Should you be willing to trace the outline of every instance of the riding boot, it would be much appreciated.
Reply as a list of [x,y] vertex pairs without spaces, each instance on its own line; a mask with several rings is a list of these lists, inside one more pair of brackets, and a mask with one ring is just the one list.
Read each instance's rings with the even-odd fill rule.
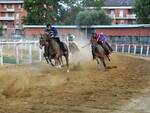
[[62,50],[65,55],[67,53],[67,49],[66,48],[64,45],[64,43],[60,41],[59,43],[60,47]]
[[56,41],[59,45],[62,50],[63,50],[64,54],[68,53],[67,52],[67,51],[63,43],[64,42],[61,42],[59,38],[55,38]]

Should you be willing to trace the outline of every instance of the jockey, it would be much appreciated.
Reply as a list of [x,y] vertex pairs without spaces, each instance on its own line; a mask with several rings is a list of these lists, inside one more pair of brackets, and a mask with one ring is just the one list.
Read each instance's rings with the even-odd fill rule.
[[[92,32],[92,38],[96,39],[98,44],[100,44],[102,48],[103,48],[107,55],[109,55],[109,53],[110,53],[106,46],[109,46],[107,47],[111,50],[110,51],[112,51],[112,49],[108,43],[107,44],[107,39],[105,35],[103,33],[97,34],[96,32]],[[94,60],[95,58],[95,54],[96,48],[92,46],[92,54]]]
[[57,29],[56,28],[51,26],[51,24],[47,24],[46,26],[45,33],[51,34],[49,33],[52,31],[54,35],[54,37],[59,37],[57,36],[58,34]]
[[[109,54],[109,50],[112,52],[113,50],[110,45],[108,44],[108,42],[107,42],[107,37],[102,32],[99,34],[97,41],[104,49],[106,53]],[[107,47],[110,49],[108,50]],[[107,46],[107,47],[106,46]]]
[[70,43],[74,43],[75,36],[73,34],[69,33],[68,34],[67,39],[68,45]]
[[51,26],[51,24],[47,24],[46,26],[45,33],[49,34],[59,45],[60,47],[64,52],[65,54],[67,50],[66,49],[64,46],[64,45],[60,40],[59,36],[58,35],[57,29],[56,28]]

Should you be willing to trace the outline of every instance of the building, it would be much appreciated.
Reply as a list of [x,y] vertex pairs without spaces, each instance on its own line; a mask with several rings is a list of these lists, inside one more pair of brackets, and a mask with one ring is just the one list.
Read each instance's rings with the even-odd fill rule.
[[113,20],[112,24],[135,24],[136,22],[136,16],[133,11],[134,0],[105,0],[105,6],[103,7],[102,8],[111,16]]
[[[83,39],[90,38],[91,34],[90,30],[91,31],[93,28],[98,33],[102,32],[109,37],[109,42],[114,43],[123,44],[121,43],[142,44],[149,44],[150,46],[150,24],[136,24],[132,25],[95,25],[88,28],[83,26],[82,29],[82,30],[77,27],[79,26],[55,26],[58,30],[59,36],[63,38],[66,38],[68,33],[73,33],[76,37],[81,38],[85,38]],[[45,26],[29,25],[25,25],[23,26],[25,34],[25,35],[29,37],[38,37],[45,32],[44,31]]]
[[22,21],[22,17],[26,15],[27,14],[25,10],[24,11],[23,6],[24,0],[0,0],[0,23],[2,24],[3,28],[4,29],[3,34],[7,34],[7,36],[12,34],[13,33],[18,32],[21,27]]

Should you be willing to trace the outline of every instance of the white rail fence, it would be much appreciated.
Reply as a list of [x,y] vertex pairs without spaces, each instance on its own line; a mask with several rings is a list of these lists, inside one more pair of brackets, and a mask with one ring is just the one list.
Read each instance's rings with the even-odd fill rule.
[[[15,41],[13,42],[0,42],[0,64],[3,65],[4,63],[4,59],[5,55],[9,54],[10,53],[5,53],[5,49],[7,48],[11,48],[13,50],[11,51],[14,55],[15,59],[15,63],[18,64],[23,63],[25,62],[21,62],[22,59],[23,61],[23,55],[26,55],[27,56],[25,64],[26,63],[32,64],[35,60],[34,55],[36,51],[37,58],[36,56],[36,61],[41,61],[43,57],[42,58],[43,49],[42,51],[39,47],[39,41]],[[112,48],[113,48],[114,52],[133,54],[135,54],[145,56],[150,56],[150,45],[146,45],[132,44],[111,44]]]
[[134,44],[111,44],[112,48],[113,48],[114,52],[126,53],[131,54],[135,54],[145,56],[150,56],[150,45],[146,45]]
[[[42,55],[43,49],[42,51],[39,47],[39,41],[19,41],[15,42],[16,41],[12,42],[0,42],[0,64],[2,65],[4,64],[4,60],[5,54],[6,56],[8,52],[9,55],[10,53],[13,54],[16,62],[16,64],[20,64],[21,62],[19,61],[23,59],[23,55],[26,55],[28,58],[25,59],[27,60],[26,63],[30,63],[29,64],[33,62],[33,59],[34,55],[32,55],[36,53],[37,56],[38,54],[38,58],[36,58],[37,61],[41,61],[42,59]],[[11,49],[11,52],[9,51],[6,53],[5,49],[6,50],[7,49]]]

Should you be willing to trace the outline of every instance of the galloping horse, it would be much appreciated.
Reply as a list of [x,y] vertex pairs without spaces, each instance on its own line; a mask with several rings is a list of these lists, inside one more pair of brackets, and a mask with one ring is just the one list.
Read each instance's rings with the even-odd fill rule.
[[106,53],[102,47],[100,47],[102,46],[98,44],[96,39],[92,37],[91,36],[91,40],[90,40],[92,48],[93,49],[95,50],[94,55],[95,53],[95,58],[97,62],[97,63],[99,67],[100,62],[98,61],[100,60],[105,68],[106,68],[105,58],[106,56],[107,58]]
[[75,54],[75,53],[79,52],[79,49],[77,45],[73,42],[69,42],[69,49],[71,53],[71,54]]
[[41,38],[44,38],[48,43],[48,50],[47,55],[48,53],[47,57],[48,55],[49,59],[54,59],[55,61],[55,66],[59,66],[60,62],[61,61],[59,61],[62,56],[64,56],[66,61],[67,69],[67,73],[69,70],[69,54],[67,46],[65,43],[63,43],[67,51],[67,52],[64,53],[62,49],[61,49],[59,45],[51,36],[47,34],[43,34]]

